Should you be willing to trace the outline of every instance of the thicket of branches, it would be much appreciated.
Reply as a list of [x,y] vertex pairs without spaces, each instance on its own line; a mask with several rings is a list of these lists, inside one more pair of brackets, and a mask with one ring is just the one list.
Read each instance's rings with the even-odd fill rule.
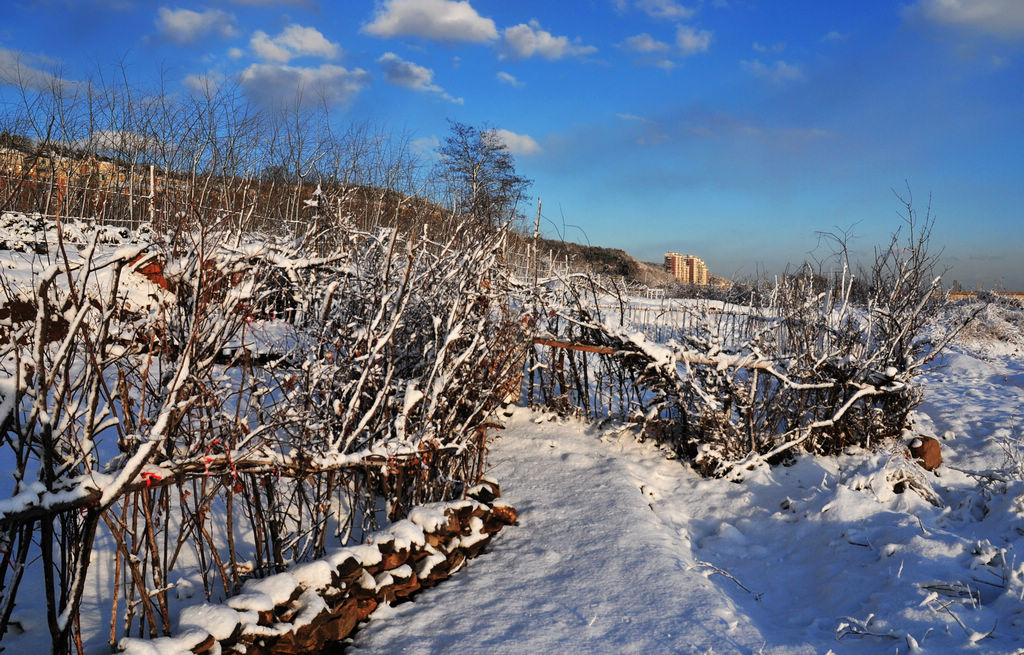
[[[78,613],[91,565],[112,568],[110,644],[124,635],[168,633],[176,584],[197,571],[207,597],[231,594],[247,576],[263,575],[353,541],[417,503],[457,497],[484,472],[488,417],[516,388],[525,342],[517,308],[510,304],[503,263],[509,233],[487,217],[444,209],[446,198],[465,192],[418,163],[403,141],[357,126],[337,135],[325,116],[300,110],[275,114],[250,107],[230,90],[182,100],[161,92],[85,87],[21,88],[21,100],[2,117],[5,146],[25,156],[21,170],[0,170],[0,207],[12,237],[5,245],[19,261],[13,272],[0,273],[0,458],[13,474],[0,505],[0,638],[7,631],[27,580],[40,580],[54,653],[82,650]],[[97,541],[113,543],[113,562],[93,559]]]
[[[445,221],[439,207],[452,207],[448,199],[463,192],[434,171],[432,165],[411,147],[409,138],[369,124],[348,124],[340,128],[325,106],[305,101],[272,109],[250,103],[237,87],[226,84],[201,94],[181,95],[159,85],[149,88],[106,82],[73,83],[54,79],[49,87],[38,87],[27,81],[15,88],[7,87],[0,117],[0,146],[29,154],[22,172],[0,166],[0,207],[29,213],[89,217],[105,223],[136,226],[143,222],[174,227],[183,212],[189,220],[206,223],[229,214],[236,229],[278,229],[289,225],[295,234],[303,232],[307,214],[304,203],[318,185],[335,201],[334,213],[351,214],[363,230],[382,224],[397,224],[408,230],[426,220],[441,226]],[[104,171],[89,162],[115,165],[117,172]]]
[[[763,285],[748,295],[746,305],[703,299],[658,315],[630,306],[615,287],[600,288],[588,279],[567,279],[558,289],[538,299],[538,328],[563,343],[597,345],[599,349],[538,346],[531,355],[530,399],[563,410],[573,409],[598,418],[612,416],[641,423],[646,433],[665,443],[707,475],[726,475],[760,460],[777,461],[797,449],[820,454],[838,454],[853,445],[871,448],[902,433],[922,396],[914,380],[924,366],[973,315],[955,324],[937,325],[935,320],[943,297],[936,269],[938,255],[930,249],[931,215],[918,216],[909,200],[903,201],[902,227],[876,253],[868,268],[854,275],[842,235],[832,237],[835,256]],[[837,274],[822,275],[824,266],[834,266]]]

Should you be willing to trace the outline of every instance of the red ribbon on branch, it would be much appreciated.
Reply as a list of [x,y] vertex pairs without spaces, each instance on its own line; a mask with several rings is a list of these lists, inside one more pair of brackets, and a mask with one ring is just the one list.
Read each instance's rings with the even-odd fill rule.
[[143,471],[141,474],[142,479],[146,481],[146,487],[149,488],[153,481],[160,481],[164,477],[158,474],[146,471]]

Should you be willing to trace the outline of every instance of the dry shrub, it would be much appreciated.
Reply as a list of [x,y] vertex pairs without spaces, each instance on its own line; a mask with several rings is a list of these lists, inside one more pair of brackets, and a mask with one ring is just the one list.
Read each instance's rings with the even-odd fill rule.
[[[845,235],[825,235],[834,252],[827,262],[804,266],[754,290],[745,306],[705,300],[666,310],[660,317],[633,306],[623,290],[591,279],[570,278],[537,299],[538,331],[550,339],[603,346],[603,352],[536,348],[531,365],[532,400],[546,402],[563,397],[598,419],[612,414],[657,425],[649,431],[706,475],[725,475],[761,460],[778,463],[797,450],[833,456],[854,445],[871,449],[901,434],[922,395],[913,379],[978,312],[972,311],[938,328],[934,327],[944,299],[936,272],[937,256],[929,250],[932,221],[930,214],[918,218],[909,200],[900,199],[905,211],[903,224],[864,272],[854,275],[847,255]],[[839,273],[823,276],[826,263]]]

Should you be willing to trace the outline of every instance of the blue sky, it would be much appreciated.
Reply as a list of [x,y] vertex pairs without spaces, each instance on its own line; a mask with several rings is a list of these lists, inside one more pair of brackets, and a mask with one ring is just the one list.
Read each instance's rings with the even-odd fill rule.
[[712,271],[733,278],[804,261],[817,242],[816,231],[853,230],[852,251],[864,256],[899,226],[897,191],[909,187],[922,213],[930,200],[937,220],[933,239],[951,268],[946,282],[1024,289],[1024,0],[807,1],[803,0],[380,0],[212,0],[163,4],[122,0],[5,0],[0,11],[0,81],[14,70],[82,79],[124,67],[130,77],[144,84],[162,72],[170,91],[184,93],[203,83],[237,82],[255,103],[285,97],[300,84],[328,96],[334,122],[369,122],[409,135],[426,156],[447,131],[446,118],[502,130],[521,172],[534,180],[533,194],[543,200],[546,234],[625,250],[644,260],[659,260],[667,249],[703,256]]

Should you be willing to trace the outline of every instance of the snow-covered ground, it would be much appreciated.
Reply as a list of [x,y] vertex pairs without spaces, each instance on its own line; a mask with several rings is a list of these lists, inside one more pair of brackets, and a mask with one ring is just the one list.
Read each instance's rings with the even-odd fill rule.
[[[925,377],[925,397],[914,432],[939,436],[945,462],[935,475],[910,466],[898,451],[852,452],[838,459],[803,457],[793,466],[751,471],[742,483],[703,479],[650,443],[638,444],[631,436],[517,408],[492,452],[493,476],[503,482],[506,498],[520,509],[520,526],[508,528],[466,571],[408,604],[380,609],[355,638],[352,653],[910,653],[1024,653],[1024,416],[1024,347],[1010,341],[993,346],[980,343],[955,346]],[[911,490],[896,494],[892,480],[911,474],[934,492],[938,507]]]
[[[573,422],[520,408],[514,409],[490,456],[491,475],[502,483],[506,499],[520,510],[520,526],[505,528],[485,553],[448,581],[419,595],[413,603],[379,609],[352,641],[351,653],[785,653],[1024,653],[1024,312],[989,309],[966,337],[951,348],[923,378],[924,395],[913,432],[940,438],[945,461],[936,474],[925,473],[902,457],[902,448],[850,452],[839,458],[801,457],[793,466],[747,471],[743,482],[704,479],[651,443],[638,443],[630,431]],[[97,544],[82,616],[87,653],[106,653],[112,549],[108,539]],[[14,613],[19,627],[0,643],[10,654],[47,650],[48,641],[41,599],[25,595]],[[202,600],[199,579],[183,579],[172,599],[172,611]],[[921,491],[893,489],[900,479],[918,484]]]

